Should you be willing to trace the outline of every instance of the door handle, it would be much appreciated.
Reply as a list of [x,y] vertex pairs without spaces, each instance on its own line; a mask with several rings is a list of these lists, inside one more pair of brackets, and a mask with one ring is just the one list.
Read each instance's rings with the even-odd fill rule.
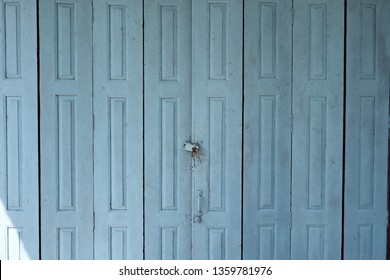
[[196,223],[201,223],[202,217],[202,191],[200,190],[199,189],[196,193],[196,212],[193,217],[193,222]]

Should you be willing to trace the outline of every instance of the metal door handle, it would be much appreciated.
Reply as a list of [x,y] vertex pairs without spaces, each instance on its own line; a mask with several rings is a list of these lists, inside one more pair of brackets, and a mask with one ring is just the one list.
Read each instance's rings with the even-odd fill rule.
[[199,189],[196,193],[196,197],[197,199],[196,204],[197,202],[196,213],[194,215],[193,219],[194,223],[201,223],[202,213],[201,208],[202,210],[202,191],[200,190]]
[[202,204],[201,206],[202,200],[202,192],[203,191],[199,190],[197,192],[197,213],[200,215],[202,215],[202,210],[201,212]]

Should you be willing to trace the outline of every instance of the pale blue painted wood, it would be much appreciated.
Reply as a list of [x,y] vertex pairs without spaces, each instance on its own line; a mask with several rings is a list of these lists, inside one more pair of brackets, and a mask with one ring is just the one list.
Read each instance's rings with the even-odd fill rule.
[[37,80],[37,60],[36,53],[37,49],[36,8],[35,1],[1,1],[0,14],[0,63],[1,67],[0,76],[0,231],[0,259],[39,259],[38,177],[38,147]]
[[290,259],[290,220],[291,156],[291,103],[292,41],[292,1],[279,0],[275,1],[264,1],[246,0],[245,5],[245,37],[244,45],[245,49],[244,72],[245,85],[244,130],[244,202],[243,255],[244,259]]
[[[240,1],[231,1],[224,3],[209,3],[205,1],[147,1],[145,7],[145,105],[145,187],[145,253],[147,259],[215,259],[240,259],[241,252],[241,155],[242,45],[235,43],[242,38],[242,8]],[[182,145],[186,142],[199,142],[200,149],[193,161],[192,153],[184,150]],[[199,211],[203,212],[199,223],[194,223],[193,218]]]
[[344,1],[332,0],[328,1],[318,0],[313,1],[298,0],[294,2],[293,49],[293,101],[292,105],[293,119],[292,150],[292,212],[291,259],[341,259],[342,203],[343,124],[343,81],[344,41],[343,37],[344,17]]
[[205,1],[193,1],[193,40],[192,44],[193,57],[192,107],[194,130],[194,142],[199,143],[200,147],[194,162],[195,166],[193,176],[193,214],[197,212],[197,192],[202,191],[202,199],[201,204],[202,218],[201,223],[193,223],[193,234],[192,255],[193,259],[241,259],[241,203],[242,189],[241,185],[242,141],[242,72],[243,2],[238,0],[232,0],[221,2]]
[[42,259],[93,259],[93,164],[92,101],[92,1],[73,1],[59,2],[52,0],[42,0],[39,5],[40,11],[39,23],[40,41],[40,86],[41,180],[41,215]]
[[[92,1],[62,1],[42,0],[40,4],[41,73],[41,161],[42,257],[46,259],[107,259],[142,258],[142,58],[141,1],[95,1],[94,74],[92,70]],[[343,115],[343,1],[294,1],[294,43],[289,41],[291,13],[285,1],[248,1],[245,5],[245,104],[244,216],[244,258],[337,259],[341,257],[341,194]],[[145,2],[145,217],[145,254],[148,259],[235,259],[241,256],[241,133],[242,43],[242,2],[234,0],[225,2],[149,0]],[[348,3],[347,110],[346,146],[344,256],[349,259],[385,259],[387,132],[389,77],[389,39],[386,35],[390,7],[385,0]],[[38,258],[37,137],[36,50],[35,3],[5,1],[1,7],[2,64],[0,124],[4,137],[0,137],[0,179],[2,244],[1,259]],[[92,170],[93,156],[92,87],[95,91],[95,179]],[[200,149],[194,162],[182,146],[186,142],[199,142]],[[292,101],[289,62],[294,49]],[[292,146],[289,124],[290,103],[293,115]],[[95,241],[93,234],[93,201],[95,205],[96,232]],[[201,223],[193,223],[193,217],[201,209]],[[292,215],[291,234],[291,257],[289,247],[290,211]],[[292,194],[291,212],[288,205],[290,189]],[[289,170],[292,147],[292,175]]]
[[192,70],[191,47],[192,36],[191,29],[191,0],[145,0],[144,4],[145,64],[145,128],[144,132],[145,166],[145,259],[191,259],[191,194],[191,153],[183,150],[183,143],[191,141],[191,78]]
[[390,2],[381,0],[370,0],[366,1],[348,1],[347,17],[348,21],[347,39],[346,82],[346,157],[345,169],[344,254],[344,259],[386,259],[387,199],[387,173],[388,139],[390,42],[389,30]]
[[95,225],[94,239],[95,247],[94,254],[96,259],[143,259],[143,120],[142,104],[143,100],[142,19],[142,1],[118,0],[94,0],[93,4],[94,22],[93,27],[94,37],[93,48],[94,92],[94,199]]

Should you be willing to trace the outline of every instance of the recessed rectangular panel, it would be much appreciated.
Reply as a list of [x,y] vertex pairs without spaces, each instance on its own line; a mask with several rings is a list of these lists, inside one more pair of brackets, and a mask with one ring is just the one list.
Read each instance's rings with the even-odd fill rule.
[[58,260],[75,260],[76,258],[76,239],[77,229],[73,227],[69,228],[66,227],[62,228],[58,228],[57,235],[58,233],[58,240],[57,238],[58,245],[58,250],[57,248],[58,257],[57,255]]
[[57,136],[58,140],[57,147],[57,151],[58,195],[58,211],[71,211],[76,209],[75,199],[76,200],[75,172],[76,168],[75,163],[75,125],[76,120],[75,116],[76,96],[57,96]]
[[308,226],[307,229],[307,258],[310,260],[320,260],[324,259],[325,239],[325,227],[323,226]]
[[309,27],[310,32],[309,35],[309,75],[310,79],[327,79],[327,8],[326,4],[314,4],[309,6],[309,16],[310,14]]
[[210,157],[209,170],[210,177],[209,184],[209,211],[224,211],[226,203],[226,102],[225,98],[210,98],[209,109],[210,126],[209,127],[210,142],[209,152]]
[[127,30],[127,11],[126,6],[118,5],[108,5],[109,13],[109,71],[111,80],[125,80],[127,76],[127,61],[126,57],[127,49],[127,36],[126,38]]
[[260,96],[259,99],[260,104],[259,106],[260,110],[259,115],[259,137],[260,141],[259,167],[258,174],[259,178],[258,193],[258,209],[273,209],[275,201],[275,129],[276,121],[275,116],[276,100],[276,96]]
[[161,228],[161,259],[166,260],[172,260],[177,259],[177,228],[175,227],[165,227]]
[[373,259],[373,246],[374,242],[373,237],[373,225],[359,225],[358,236],[358,258],[362,260],[368,260]]
[[226,232],[225,228],[210,228],[208,231],[208,248],[209,260],[222,260],[226,259],[225,255],[226,245]]
[[258,228],[258,259],[265,260],[270,260],[275,258],[275,226],[273,225],[259,225]]
[[75,4],[69,3],[57,3],[57,35],[57,47],[56,52],[57,60],[56,58],[57,68],[57,79],[75,79],[75,12]]
[[127,227],[110,226],[110,259],[113,260],[123,260],[127,259]]
[[21,78],[21,44],[20,25],[21,21],[20,2],[4,2],[4,46],[5,56],[4,54],[5,62],[5,78]]
[[375,144],[374,140],[375,134],[375,97],[361,97],[361,107],[360,130],[360,167],[359,174],[360,178],[359,183],[359,208],[362,209],[373,208],[374,204],[373,200],[374,192],[374,171],[375,167],[374,164]]
[[7,239],[6,243],[7,249],[7,260],[19,260],[21,259],[21,255],[23,248],[22,237],[23,239],[23,228],[13,227],[8,227],[7,230]]
[[276,78],[276,48],[277,14],[277,4],[272,2],[260,2],[259,17],[260,43],[260,78]]
[[161,25],[160,29],[161,49],[161,79],[164,81],[173,81],[177,80],[178,72],[178,37],[177,14],[177,6],[163,5],[160,8],[160,15]]
[[326,156],[326,122],[327,114],[326,116],[327,105],[325,97],[319,97],[317,98],[310,98],[309,105],[309,134],[308,138],[309,142],[308,149],[308,208],[312,210],[318,210],[323,209],[325,200],[325,190]]
[[361,79],[376,79],[376,4],[361,4],[360,22],[361,34]]
[[227,19],[226,10],[226,3],[209,3],[209,52],[210,50],[209,58],[210,80],[218,79],[226,79],[226,31],[227,33],[226,26]]
[[127,181],[126,175],[127,161],[126,154],[127,140],[127,133],[126,129],[127,125],[126,118],[127,111],[126,98],[110,98],[110,113],[109,117],[110,139],[110,210],[125,210],[127,207],[126,191]]
[[6,97],[6,170],[7,203],[7,209],[11,211],[23,211],[22,188],[22,123],[22,97]]
[[162,210],[177,210],[177,182],[178,176],[177,172],[178,168],[177,166],[178,162],[177,137],[177,121],[178,123],[177,109],[178,103],[176,98],[174,99],[161,99],[161,175],[161,206]]

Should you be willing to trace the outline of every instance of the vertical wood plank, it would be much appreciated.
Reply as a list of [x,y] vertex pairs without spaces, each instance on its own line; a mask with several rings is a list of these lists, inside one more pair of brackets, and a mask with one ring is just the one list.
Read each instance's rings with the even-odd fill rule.
[[389,87],[390,38],[388,34],[388,19],[390,15],[390,2],[381,0],[370,0],[366,1],[348,1],[347,10],[347,29],[346,92],[345,179],[344,242],[344,259],[386,259],[386,247],[387,211],[388,213],[387,196],[388,186],[387,182],[388,146]]
[[[202,213],[202,223],[193,223],[192,259],[241,259],[241,199],[242,123],[242,65],[243,53],[241,41],[243,37],[243,1],[234,0],[215,2],[203,1],[193,1],[193,39],[192,43],[193,55],[192,93],[193,131],[193,141],[200,144],[200,149],[194,161],[192,193],[193,199],[193,214],[197,214],[199,202]],[[196,196],[201,192],[202,197]]]
[[244,15],[244,94],[245,98],[244,109],[244,167],[243,174],[244,178],[243,205],[243,259],[290,259],[290,225],[291,145],[291,131],[292,41],[292,19],[291,15],[292,1],[278,0],[266,1],[246,0],[244,4],[245,8]]
[[192,71],[191,42],[192,38],[191,29],[191,0],[145,0],[144,4],[145,36],[144,44],[145,64],[145,80],[144,84],[145,100],[145,128],[144,132],[145,164],[145,259],[191,259],[191,226],[192,222],[191,213],[191,154],[183,149],[183,144],[191,141],[191,79]]
[[93,63],[94,147],[93,151],[94,159],[94,197],[93,195],[95,221],[94,242],[94,259],[143,259],[143,95],[142,0],[93,0]]
[[39,259],[39,201],[38,194],[39,190],[38,181],[38,149],[37,60],[37,20],[36,1],[27,1],[13,0],[13,1],[0,1],[0,131],[0,245],[0,259]]
[[[241,259],[241,207],[242,189],[241,185],[242,139],[242,102],[243,98],[242,85],[243,45],[236,42],[242,42],[243,34],[243,2],[238,0],[214,1],[193,1],[193,33],[192,52],[193,56],[192,83],[193,142],[200,144],[200,149],[194,161],[192,193],[193,199],[193,215],[197,215],[199,200],[202,213],[202,223],[193,223],[193,236],[192,259]],[[198,197],[200,191],[202,196]]]
[[342,219],[343,119],[344,45],[344,1],[332,0],[328,1],[318,0],[313,1],[303,0],[295,0],[294,5],[293,46],[294,59],[293,72],[293,99],[292,106],[293,122],[292,145],[292,200],[291,259],[341,259]]
[[40,113],[41,189],[41,235],[42,245],[41,249],[42,259],[93,259],[93,161],[92,150],[93,146],[92,107],[92,1],[67,1],[41,0],[39,7],[39,32],[46,35],[40,37],[40,52],[45,55],[40,55],[40,77],[42,77],[40,85]]

